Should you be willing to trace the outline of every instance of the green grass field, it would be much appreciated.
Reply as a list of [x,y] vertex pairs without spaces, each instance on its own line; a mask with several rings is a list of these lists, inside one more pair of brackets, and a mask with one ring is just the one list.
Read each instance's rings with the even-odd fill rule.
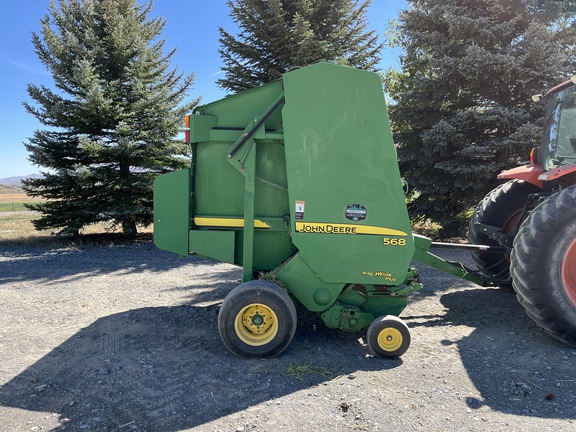
[[0,213],[5,212],[9,212],[28,211],[24,204],[29,204],[42,201],[41,199],[37,198],[33,198],[29,196],[20,188],[12,187],[0,186]]
[[32,201],[28,201],[30,202],[0,202],[0,212],[11,212],[28,211],[28,210],[25,206],[26,203],[32,203]]

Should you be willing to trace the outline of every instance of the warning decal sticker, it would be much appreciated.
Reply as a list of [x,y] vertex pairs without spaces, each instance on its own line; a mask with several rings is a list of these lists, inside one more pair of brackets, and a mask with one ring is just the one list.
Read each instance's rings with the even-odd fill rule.
[[295,204],[295,217],[294,215],[295,220],[304,220],[305,202],[303,201],[296,201]]

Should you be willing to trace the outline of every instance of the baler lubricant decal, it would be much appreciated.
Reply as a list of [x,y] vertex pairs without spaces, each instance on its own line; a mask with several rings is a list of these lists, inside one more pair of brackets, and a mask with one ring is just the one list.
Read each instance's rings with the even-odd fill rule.
[[313,222],[295,222],[296,232],[305,233],[336,234],[343,234],[356,235],[360,234],[367,235],[378,235],[393,236],[408,237],[407,233],[402,231],[389,228],[364,225],[342,224],[319,223]]

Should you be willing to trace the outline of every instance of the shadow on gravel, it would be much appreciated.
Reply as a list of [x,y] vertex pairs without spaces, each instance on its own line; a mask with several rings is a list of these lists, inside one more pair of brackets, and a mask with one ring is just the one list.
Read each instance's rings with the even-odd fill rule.
[[[189,305],[136,309],[102,318],[80,331],[0,388],[0,404],[25,410],[59,413],[63,430],[147,430],[176,431],[202,425],[261,403],[274,404],[276,399],[358,371],[376,371],[383,373],[402,365],[402,361],[367,357],[367,348],[356,341],[361,335],[328,330],[317,316],[300,309],[298,330],[293,342],[281,356],[270,360],[244,360],[235,357],[223,347],[217,332],[218,303],[230,286],[218,273],[218,289],[194,295]],[[495,289],[467,289],[441,295],[441,302],[448,310],[445,315],[403,316],[410,327],[429,326],[465,326],[472,329],[461,339],[441,341],[460,353],[464,367],[482,398],[468,395],[467,404],[471,411],[485,407],[510,414],[546,418],[576,418],[576,350],[555,342],[539,330],[527,317],[514,295]],[[216,262],[191,257],[182,260],[147,243],[134,243],[103,250],[93,247],[87,255],[81,250],[21,250],[25,259],[17,252],[2,252],[0,259],[11,264],[0,266],[0,284],[20,280],[60,280],[95,274],[157,272],[195,262],[210,266]],[[453,279],[435,281],[441,288],[450,287]],[[326,401],[338,410],[341,400]]]
[[150,242],[126,242],[121,244],[115,243],[107,244],[71,245],[60,248],[52,249],[44,247],[20,247],[3,250],[0,254],[0,284],[25,281],[35,281],[42,280],[46,284],[58,284],[64,281],[70,282],[87,277],[113,273],[124,274],[136,274],[146,272],[156,273],[184,266],[191,263],[201,263],[209,266],[218,264],[218,261],[191,256],[180,259],[176,254],[160,250]]
[[[152,430],[175,431],[198,426],[263,402],[273,404],[275,399],[360,370],[384,370],[401,366],[402,360],[386,361],[366,356],[368,349],[355,341],[359,336],[328,330],[311,314],[301,317],[294,341],[280,357],[268,360],[243,360],[232,355],[221,344],[216,327],[218,305],[200,307],[188,306],[144,308],[101,318],[66,341],[0,389],[0,404],[27,410],[59,413],[64,428],[75,430]],[[338,347],[346,346],[346,362],[337,352]],[[341,400],[328,401],[338,410]]]
[[494,410],[517,415],[550,418],[576,419],[576,349],[556,341],[547,335],[530,320],[513,293],[496,289],[468,289],[441,295],[441,302],[448,310],[444,316],[421,316],[405,317],[410,327],[427,326],[470,326],[474,330],[467,336],[457,340],[443,340],[441,344],[456,348],[461,356],[463,364],[473,384],[481,394],[482,398],[469,397],[465,400],[472,411],[487,406]]

